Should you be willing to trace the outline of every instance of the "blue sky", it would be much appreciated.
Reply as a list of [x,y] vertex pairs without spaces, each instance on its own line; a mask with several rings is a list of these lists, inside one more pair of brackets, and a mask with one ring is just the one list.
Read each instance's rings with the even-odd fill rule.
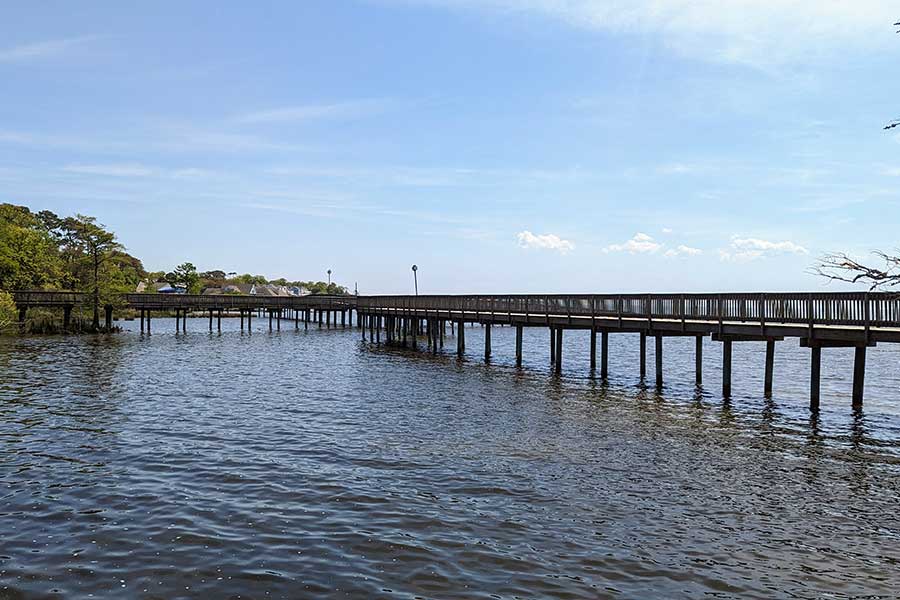
[[48,2],[10,4],[0,25],[0,200],[66,213],[98,215],[150,269],[168,269],[186,259],[201,267],[319,280],[330,267],[336,280],[367,293],[411,292],[410,264],[418,263],[421,292],[596,292],[808,290],[831,289],[806,271],[824,251],[866,252],[898,247],[899,137],[881,127],[900,114],[900,83],[894,75],[900,53],[899,6],[879,1],[489,0],[197,3]]

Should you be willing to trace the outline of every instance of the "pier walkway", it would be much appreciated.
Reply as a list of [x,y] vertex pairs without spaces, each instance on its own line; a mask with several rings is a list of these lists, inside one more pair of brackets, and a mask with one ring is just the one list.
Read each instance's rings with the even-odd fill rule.
[[[379,343],[417,347],[419,337],[424,337],[427,348],[435,353],[442,349],[448,324],[461,356],[465,351],[465,324],[479,323],[485,327],[484,360],[491,358],[491,326],[500,325],[516,327],[516,364],[523,364],[523,328],[540,327],[549,330],[550,357],[556,373],[562,370],[564,334],[568,329],[590,330],[591,370],[597,370],[599,337],[599,374],[604,380],[608,374],[609,335],[623,332],[639,334],[641,378],[647,373],[647,337],[654,337],[655,385],[663,386],[663,339],[675,336],[695,337],[695,371],[697,383],[702,382],[702,338],[709,336],[722,344],[722,394],[731,396],[733,342],[766,343],[764,395],[772,395],[776,342],[795,337],[811,352],[810,405],[814,410],[819,405],[822,349],[840,347],[854,348],[852,406],[862,406],[867,348],[883,343],[900,343],[900,294],[879,292],[844,293],[616,294],[580,295],[530,295],[276,296],[152,294],[125,294],[120,305],[140,312],[141,332],[150,333],[153,311],[176,315],[176,331],[187,329],[187,314],[208,313],[210,332],[215,318],[220,331],[223,312],[240,315],[243,330],[245,317],[249,329],[253,315],[268,316],[270,329],[281,328],[282,319],[293,319],[296,327],[317,322],[321,326],[353,326],[353,312],[364,339]],[[67,323],[72,307],[85,301],[84,294],[69,292],[14,292],[22,322],[29,307],[63,307]],[[106,306],[106,326],[111,327],[113,306]]]
[[456,326],[457,353],[465,352],[465,323],[484,324],[484,360],[491,360],[491,325],[508,325],[516,328],[516,363],[521,366],[523,327],[543,327],[549,330],[550,355],[556,371],[561,372],[563,357],[563,339],[566,329],[589,329],[591,369],[597,368],[597,340],[600,336],[600,377],[608,377],[608,335],[623,332],[640,334],[640,377],[647,376],[646,339],[655,338],[655,385],[663,386],[663,338],[682,335],[695,337],[695,371],[698,384],[702,379],[702,337],[709,336],[722,343],[723,363],[722,394],[731,396],[732,368],[732,345],[736,342],[766,343],[764,395],[772,395],[775,343],[791,336],[811,350],[810,407],[817,408],[820,400],[821,354],[823,348],[854,347],[852,405],[862,406],[867,348],[880,343],[900,343],[900,293],[748,293],[736,294],[540,295],[383,296],[360,296],[356,308],[363,331],[378,342],[384,330],[387,344],[416,344],[416,332],[424,332],[429,349],[435,352],[441,347],[447,321]]

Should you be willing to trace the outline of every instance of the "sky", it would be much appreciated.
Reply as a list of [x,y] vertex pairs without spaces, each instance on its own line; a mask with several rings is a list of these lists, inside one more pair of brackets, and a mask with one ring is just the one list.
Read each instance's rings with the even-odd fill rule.
[[900,114],[900,81],[895,75],[900,53],[900,5],[879,0],[332,0],[297,2],[9,2],[0,25],[0,201],[99,218],[149,270],[167,270],[187,260],[199,267],[298,279],[332,279],[362,293],[412,293],[412,264],[418,264],[419,293],[597,293],[840,290],[809,272],[827,251],[858,255],[900,247],[900,131],[882,128]]

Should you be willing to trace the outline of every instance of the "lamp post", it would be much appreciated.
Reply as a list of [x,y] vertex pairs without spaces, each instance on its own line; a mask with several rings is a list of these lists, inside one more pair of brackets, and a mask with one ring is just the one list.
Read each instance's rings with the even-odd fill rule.
[[329,287],[331,283],[331,278],[332,270],[330,269],[327,270],[328,282]]
[[412,269],[414,276],[415,294],[416,296],[418,295],[417,276],[417,272],[418,268],[416,264],[412,265]]

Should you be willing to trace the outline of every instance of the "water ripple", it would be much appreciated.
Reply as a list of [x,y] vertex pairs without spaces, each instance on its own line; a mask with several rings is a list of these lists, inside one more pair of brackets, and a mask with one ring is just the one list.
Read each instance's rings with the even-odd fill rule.
[[775,398],[761,398],[763,352],[752,343],[735,346],[734,398],[723,403],[714,384],[721,375],[714,345],[706,354],[706,387],[693,386],[693,340],[667,340],[666,386],[661,394],[637,381],[637,341],[632,335],[611,336],[610,381],[600,382],[588,373],[587,334],[567,334],[564,374],[553,377],[547,357],[546,331],[526,331],[524,368],[515,368],[513,332],[495,327],[492,363],[479,360],[480,327],[467,330],[468,358],[428,354],[364,345],[354,329],[241,333],[230,319],[222,335],[207,334],[194,322],[186,335],[174,335],[174,323],[159,319],[150,338],[133,332],[111,337],[1,338],[0,347],[0,598],[415,598],[794,597],[894,597],[900,585],[900,431],[898,349],[877,347],[870,352],[865,411],[853,414],[849,405],[849,361],[841,350],[823,353],[823,410],[815,416],[806,409],[807,355],[795,343],[778,345]]

